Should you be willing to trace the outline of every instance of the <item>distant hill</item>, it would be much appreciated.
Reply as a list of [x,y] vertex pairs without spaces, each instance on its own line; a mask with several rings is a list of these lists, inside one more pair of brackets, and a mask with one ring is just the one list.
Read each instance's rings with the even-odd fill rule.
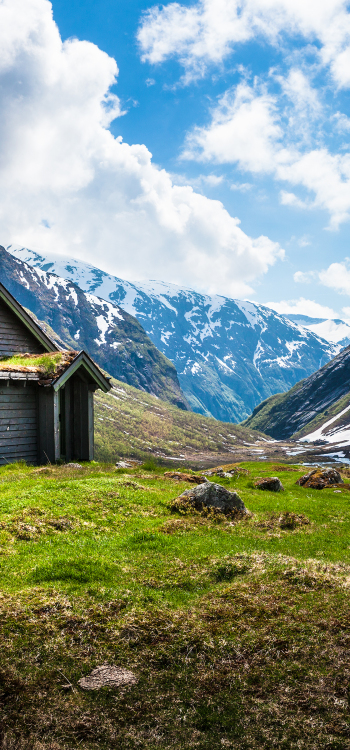
[[9,254],[4,248],[0,247],[0,279],[18,301],[39,319],[49,325],[65,345],[76,350],[85,349],[101,367],[118,379],[168,401],[185,410],[189,407],[180,387],[174,365],[156,348],[138,321],[114,303],[105,301],[90,293],[83,292],[75,283],[41,270],[33,268]]
[[247,417],[260,402],[275,393],[286,391],[324,364],[339,351],[339,347],[266,307],[245,301],[235,300],[216,295],[206,295],[159,281],[129,282],[108,274],[84,262],[47,253],[39,254],[24,248],[10,246],[9,250],[17,258],[25,260],[40,269],[57,273],[62,277],[71,279],[87,292],[95,294],[120,306],[138,319],[157,348],[175,364],[181,387],[193,411],[225,421],[238,422]]
[[350,415],[348,411],[350,402],[350,346],[338,353],[335,358],[309,377],[296,384],[291,390],[283,394],[278,394],[264,401],[256,408],[251,416],[242,424],[246,427],[261,430],[276,439],[283,440],[293,437],[294,439],[323,440],[327,442],[341,442],[339,431],[349,433],[343,437],[345,442],[350,440]]

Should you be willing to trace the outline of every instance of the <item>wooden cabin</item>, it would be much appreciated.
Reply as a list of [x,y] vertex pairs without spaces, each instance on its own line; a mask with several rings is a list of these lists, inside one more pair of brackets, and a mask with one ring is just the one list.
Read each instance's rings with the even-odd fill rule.
[[[107,392],[112,388],[109,381],[87,353],[62,350],[42,329],[0,282],[0,465],[21,460],[34,464],[92,460],[94,456],[94,432],[93,393],[97,389]],[[43,367],[42,358],[44,354],[49,354]],[[8,359],[17,355],[24,355],[14,361]]]

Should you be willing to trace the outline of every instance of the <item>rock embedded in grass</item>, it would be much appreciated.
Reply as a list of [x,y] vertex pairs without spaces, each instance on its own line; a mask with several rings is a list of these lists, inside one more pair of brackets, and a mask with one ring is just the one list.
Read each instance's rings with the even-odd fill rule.
[[296,483],[299,485],[307,488],[320,489],[340,484],[344,484],[343,480],[340,474],[336,469],[331,468],[323,469],[318,467],[307,474],[302,476]]
[[78,685],[85,690],[97,690],[103,687],[119,687],[128,684],[135,684],[137,680],[133,672],[125,669],[109,665],[104,665],[97,667],[88,675],[82,678],[78,681]]
[[203,510],[204,508],[213,509],[225,514],[236,512],[240,512],[244,514],[249,513],[238,493],[234,491],[230,491],[221,485],[206,481],[206,482],[183,492],[173,503],[174,510],[177,506],[181,507],[181,503],[187,504],[191,506],[196,510]]
[[196,484],[200,484],[207,481],[204,475],[192,474],[182,472],[164,471],[164,477],[178,481],[182,481],[191,483]]
[[254,486],[258,489],[269,491],[276,492],[284,491],[284,488],[279,478],[277,477],[266,477],[264,478],[259,478],[254,482]]

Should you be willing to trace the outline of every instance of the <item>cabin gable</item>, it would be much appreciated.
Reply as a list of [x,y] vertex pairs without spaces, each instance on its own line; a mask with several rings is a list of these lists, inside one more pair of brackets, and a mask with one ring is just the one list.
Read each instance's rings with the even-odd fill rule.
[[0,357],[7,357],[21,353],[39,354],[43,353],[47,350],[29,330],[19,318],[0,297]]

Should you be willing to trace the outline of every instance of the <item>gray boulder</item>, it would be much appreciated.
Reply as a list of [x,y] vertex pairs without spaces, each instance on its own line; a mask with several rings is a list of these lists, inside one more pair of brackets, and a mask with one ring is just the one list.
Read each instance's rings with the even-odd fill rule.
[[255,487],[259,489],[264,490],[276,492],[284,491],[284,488],[279,478],[277,477],[264,477],[266,478],[257,479],[254,484]]
[[200,510],[204,508],[214,508],[226,514],[232,512],[239,511],[246,514],[248,512],[242,500],[236,491],[231,492],[221,485],[206,481],[206,482],[183,492],[177,499],[177,501],[189,502],[195,509]]

